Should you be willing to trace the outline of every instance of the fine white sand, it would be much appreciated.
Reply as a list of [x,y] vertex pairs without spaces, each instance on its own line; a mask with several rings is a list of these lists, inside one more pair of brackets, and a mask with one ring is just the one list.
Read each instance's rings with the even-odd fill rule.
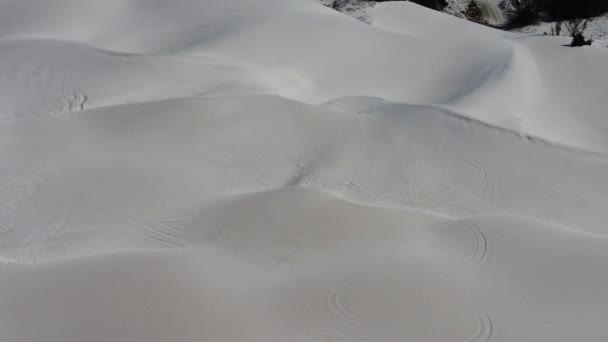
[[316,0],[0,0],[0,341],[13,342],[308,342],[507,342],[608,341],[608,48],[566,48],[567,38],[507,33],[476,25],[408,3],[381,3],[367,10],[369,25],[325,7]]

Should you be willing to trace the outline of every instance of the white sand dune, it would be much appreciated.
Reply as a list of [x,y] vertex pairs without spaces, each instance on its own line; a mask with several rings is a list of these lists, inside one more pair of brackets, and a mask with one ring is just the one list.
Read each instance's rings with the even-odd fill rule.
[[0,0],[0,261],[0,342],[177,341],[468,341],[606,341],[608,312],[608,119],[607,114],[608,50],[600,48],[566,49],[564,38],[528,36],[491,30],[407,3],[382,3],[368,10],[370,26],[331,10],[312,0],[109,0]]

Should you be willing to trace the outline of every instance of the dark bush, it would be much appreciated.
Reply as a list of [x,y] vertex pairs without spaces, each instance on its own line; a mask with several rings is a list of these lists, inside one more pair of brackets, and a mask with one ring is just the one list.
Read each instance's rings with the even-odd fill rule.
[[485,20],[483,16],[483,14],[479,6],[475,0],[471,0],[468,5],[464,14],[466,18],[470,21],[482,24],[485,24]]
[[573,19],[567,22],[566,26],[569,31],[572,38],[571,47],[578,47],[590,45],[594,42],[591,40],[586,40],[584,36],[584,32],[587,28],[588,20],[584,19],[580,19],[576,18],[578,19]]
[[510,0],[510,4],[505,5],[508,18],[508,29],[518,28],[526,26],[533,24],[539,20],[540,16],[541,9],[539,5],[539,0]]
[[586,40],[584,36],[584,35],[579,33],[579,34],[574,35],[572,41],[570,45],[572,47],[577,47],[588,46],[592,45],[593,41],[594,40]]
[[576,18],[590,18],[608,12],[608,0],[505,0],[501,7],[505,8],[509,18],[506,28],[511,29],[526,26],[534,23],[541,18],[555,21],[568,20]]
[[576,18],[588,18],[600,15],[604,13],[608,12],[608,0],[537,0],[541,3],[542,10],[547,12],[550,17],[555,20],[564,20]]
[[338,11],[342,11],[345,7],[355,1],[349,0],[332,0],[330,1],[326,1],[325,4],[326,6]]
[[[442,10],[448,5],[447,0],[411,0],[411,2],[418,4],[422,6],[441,11]],[[376,0],[376,2],[391,1],[396,1],[394,0]]]
[[447,0],[412,0],[412,2],[416,3],[423,6],[437,10],[443,10],[448,5]]

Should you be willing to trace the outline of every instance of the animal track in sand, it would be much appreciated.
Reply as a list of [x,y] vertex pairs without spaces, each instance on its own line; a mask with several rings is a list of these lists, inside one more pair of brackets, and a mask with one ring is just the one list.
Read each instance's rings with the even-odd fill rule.
[[[407,295],[411,290],[399,282],[394,283],[386,279],[377,284],[378,288],[364,286],[362,283],[349,283],[342,286],[330,288],[325,294],[325,302],[333,314],[342,321],[352,326],[379,327],[386,327],[403,328],[403,322],[399,323],[402,313],[408,313],[407,308],[424,302],[417,301],[416,296],[411,297]],[[490,342],[495,336],[495,323],[489,314],[481,312],[476,313],[470,312],[470,323],[461,328],[467,328],[460,337],[454,340],[465,342]],[[422,308],[419,315],[410,316],[411,332],[415,333],[415,322],[422,318],[427,319],[431,317],[443,317],[441,308],[432,306]],[[430,331],[421,330],[416,333],[417,337],[431,338]],[[462,312],[456,310],[451,314],[461,316]],[[445,326],[435,328],[452,329],[449,324]],[[411,335],[401,329],[401,336]],[[447,334],[449,330],[441,331]]]
[[337,288],[332,288],[327,291],[325,298],[326,303],[332,312],[339,318],[345,322],[351,324],[355,323],[354,315],[347,309],[343,306],[342,301],[342,292],[345,290],[342,286]]
[[272,264],[276,269],[287,270],[296,270],[302,267],[303,264],[306,263],[306,259],[303,257],[294,253],[292,253],[286,250],[279,250],[276,255],[273,256]]
[[159,221],[153,222],[140,219],[139,220],[131,219],[128,221],[130,226],[135,228],[141,235],[147,239],[156,243],[173,248],[179,248],[184,247],[188,244],[193,242],[191,236],[166,224],[160,223]]
[[[443,226],[436,231],[436,241],[438,249],[448,257],[454,257],[460,254],[464,251],[467,259],[471,260],[471,264],[478,265],[486,260],[489,250],[489,246],[487,237],[479,225],[467,219],[463,219]],[[465,252],[472,249],[471,253]],[[468,246],[472,243],[472,246]]]
[[547,197],[552,200],[557,200],[571,205],[574,204],[579,204],[584,201],[576,196],[563,194],[563,192],[551,187],[540,184],[537,182],[523,179],[523,178],[504,173],[500,175],[513,182],[518,186],[525,188],[527,190],[532,191]]
[[201,216],[208,210],[205,206],[203,208],[170,216],[164,216],[154,217],[146,215],[142,215],[134,213],[130,213],[129,216],[132,220],[138,221],[159,222],[163,223],[174,222],[186,222]]
[[444,279],[443,277],[420,281],[420,278],[427,278],[420,274],[414,279],[401,277],[400,274],[370,274],[365,277],[342,283],[330,288],[325,293],[324,300],[331,312],[342,321],[352,325],[370,319],[374,320],[377,315],[388,314],[397,318],[412,302],[412,298],[403,295],[415,291],[422,291]]
[[[73,210],[73,206],[71,205],[66,208],[65,207],[63,212],[55,216],[43,227],[27,241],[23,251],[27,251],[29,249],[30,255],[28,259],[33,263],[36,263],[40,253],[53,238],[55,236],[66,227],[71,219]],[[31,245],[31,248],[27,247]],[[22,261],[22,258],[18,259]]]
[[72,93],[68,95],[64,95],[64,104],[61,109],[61,113],[66,115],[85,110],[85,104],[88,100],[88,96],[85,94],[76,93]]
[[[64,181],[56,172],[59,166],[54,164],[44,165],[42,170],[38,172],[32,172],[29,166],[23,165],[9,169],[3,170],[3,182],[2,186],[3,197],[11,199],[4,205],[3,220],[8,223],[0,236],[6,237],[6,241],[2,241],[17,247],[13,255],[5,255],[5,259],[20,263],[35,263],[39,255],[50,241],[69,224],[74,212],[74,202],[69,192],[66,192],[67,187]],[[24,211],[35,212],[39,215],[22,215]]]
[[480,228],[479,226],[469,221],[465,220],[467,227],[474,237],[475,241],[475,250],[472,259],[476,264],[480,264],[486,259],[488,251],[488,241],[486,236]]
[[308,336],[315,342],[333,342],[348,341],[347,337],[342,331],[336,330],[325,329],[311,334]]
[[482,314],[478,313],[477,315],[478,321],[478,327],[476,335],[466,342],[487,342],[492,340],[495,333],[494,323],[491,317],[487,313]]
[[450,157],[441,157],[437,162],[418,162],[407,170],[405,176],[407,180],[409,203],[412,207],[423,209],[427,208],[458,207],[464,206],[468,208],[474,207],[475,203],[492,197],[496,190],[493,172],[482,163],[474,159]]

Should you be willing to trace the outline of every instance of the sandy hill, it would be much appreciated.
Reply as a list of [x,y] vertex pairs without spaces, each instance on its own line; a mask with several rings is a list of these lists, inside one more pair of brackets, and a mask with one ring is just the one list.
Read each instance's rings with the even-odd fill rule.
[[608,80],[608,48],[563,48],[569,38],[534,36],[493,30],[408,3],[382,3],[369,10],[370,25],[330,9],[315,0],[0,0],[0,261],[0,342],[109,342],[402,341],[533,342],[607,341],[608,269],[608,118],[606,111]]

